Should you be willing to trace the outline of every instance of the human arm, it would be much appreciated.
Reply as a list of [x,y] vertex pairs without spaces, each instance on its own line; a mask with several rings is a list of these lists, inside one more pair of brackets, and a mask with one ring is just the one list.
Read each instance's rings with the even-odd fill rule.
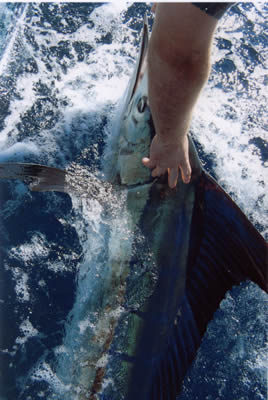
[[143,159],[143,164],[152,169],[152,176],[163,175],[168,169],[169,187],[175,187],[177,182],[180,168],[183,181],[186,183],[190,181],[191,169],[189,160],[187,135],[192,115],[193,108],[203,86],[207,80],[210,68],[210,47],[217,21],[214,17],[208,15],[190,3],[158,3],[156,9],[156,16],[149,45],[148,58],[149,102],[156,131],[150,150],[150,157]]

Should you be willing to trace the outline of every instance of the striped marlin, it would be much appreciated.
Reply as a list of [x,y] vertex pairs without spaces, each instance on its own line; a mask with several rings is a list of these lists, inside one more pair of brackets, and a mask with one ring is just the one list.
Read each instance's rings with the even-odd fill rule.
[[[192,171],[191,182],[187,185],[179,181],[175,190],[168,189],[167,177],[152,179],[148,170],[141,163],[141,158],[148,155],[150,143],[155,133],[148,102],[146,57],[148,46],[148,24],[145,18],[141,49],[135,72],[130,82],[125,100],[125,104],[119,123],[118,134],[113,145],[114,168],[112,185],[127,188],[127,204],[132,230],[137,232],[141,242],[133,240],[131,244],[139,253],[144,252],[149,255],[149,266],[141,265],[147,261],[137,253],[128,255],[129,264],[122,273],[126,282],[120,302],[124,310],[118,317],[109,336],[105,338],[105,352],[109,355],[107,364],[97,370],[87,390],[87,398],[117,400],[145,400],[176,399],[185,375],[195,357],[208,324],[228,290],[246,280],[252,280],[267,292],[267,245],[262,237],[224,190],[204,171],[192,140],[189,135],[189,148]],[[79,193],[82,189],[75,186],[75,173],[38,165],[24,164],[0,164],[0,178],[12,178],[31,179],[31,189],[39,191],[54,190]],[[86,195],[99,196],[94,188],[95,178],[90,176]],[[138,282],[130,276],[138,271],[140,276]],[[105,378],[112,378],[113,383],[110,388]],[[135,291],[137,301],[129,301]]]

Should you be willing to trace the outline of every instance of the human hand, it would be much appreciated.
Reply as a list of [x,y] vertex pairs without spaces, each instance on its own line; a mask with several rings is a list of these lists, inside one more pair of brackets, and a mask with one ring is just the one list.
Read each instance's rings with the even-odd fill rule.
[[155,135],[152,141],[150,149],[150,154],[149,158],[143,158],[142,162],[145,167],[152,169],[152,177],[160,176],[168,172],[168,183],[170,188],[175,188],[178,180],[180,170],[183,182],[185,183],[189,183],[191,178],[191,168],[189,158],[188,137],[184,136],[177,139],[175,143],[168,140],[163,140],[159,135]]

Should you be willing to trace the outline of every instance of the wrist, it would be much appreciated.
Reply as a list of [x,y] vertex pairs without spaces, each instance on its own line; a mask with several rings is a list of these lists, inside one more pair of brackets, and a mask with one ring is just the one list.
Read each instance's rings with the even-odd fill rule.
[[180,143],[184,143],[187,137],[188,129],[179,130],[179,132],[176,128],[176,130],[168,131],[166,130],[159,133],[157,133],[157,135],[159,139],[163,144],[163,145],[167,144],[168,145],[172,145],[172,144],[176,146],[182,144]]
[[166,120],[165,119],[165,123],[161,123],[161,121],[157,119],[155,126],[157,134],[163,143],[166,142],[175,144],[184,141],[187,136],[189,130],[191,119],[191,112],[185,112],[183,118],[179,118],[171,124],[170,121]]

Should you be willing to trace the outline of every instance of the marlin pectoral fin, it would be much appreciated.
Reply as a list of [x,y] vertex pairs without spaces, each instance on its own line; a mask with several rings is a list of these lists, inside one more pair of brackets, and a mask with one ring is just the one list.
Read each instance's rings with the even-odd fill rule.
[[52,191],[61,192],[75,195],[81,197],[93,199],[97,199],[103,205],[106,201],[106,197],[109,192],[111,194],[112,189],[111,185],[106,182],[104,182],[85,168],[75,164],[70,165],[66,170],[53,167],[49,167],[44,165],[23,163],[0,163],[0,179],[19,179],[29,186],[30,190],[39,192]]
[[67,191],[66,184],[66,172],[63,170],[57,168],[49,167],[43,165],[22,163],[0,163],[0,179],[19,179],[25,182],[29,186],[32,191],[54,191],[65,192]]
[[153,370],[150,393],[146,399],[150,400],[163,399],[175,399],[179,392],[185,375],[195,357],[208,324],[228,290],[246,280],[251,280],[267,292],[267,270],[268,248],[265,241],[239,208],[216,182],[210,176],[203,172],[196,187],[196,198],[192,220],[185,292],[173,325],[170,329],[166,350],[162,354],[158,354]]

